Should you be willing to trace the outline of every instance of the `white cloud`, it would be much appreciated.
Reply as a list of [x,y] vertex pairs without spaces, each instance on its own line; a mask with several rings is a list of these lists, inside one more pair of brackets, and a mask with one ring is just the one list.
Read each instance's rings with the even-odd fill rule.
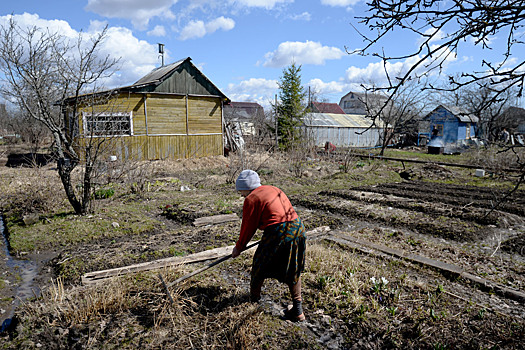
[[156,26],[155,26],[153,30],[147,32],[148,37],[149,36],[153,36],[160,37],[166,36],[166,31],[164,26],[158,25]]
[[221,17],[217,18],[210,22],[206,25],[206,29],[208,33],[212,33],[220,29],[225,30],[223,31],[228,31],[234,28],[235,26],[235,21],[232,19],[221,16]]
[[[409,68],[418,63],[421,57],[415,56],[404,61],[388,62],[385,65],[380,61],[374,63],[370,63],[364,68],[350,67],[346,70],[345,77],[345,81],[348,83],[373,83],[377,85],[384,85],[387,81],[385,67],[391,79],[407,73]],[[446,71],[449,64],[457,60],[456,56],[453,52],[443,49],[434,55],[433,58],[444,60],[441,64],[442,72]],[[429,59],[424,62],[419,64],[416,70],[412,72],[412,76],[420,75],[428,71],[432,67],[436,67],[436,64],[431,62]],[[430,72],[431,75],[440,73],[439,69],[435,69]]]
[[182,40],[205,37],[205,35],[213,33],[218,30],[221,29],[225,31],[228,31],[234,28],[235,24],[234,20],[222,16],[207,23],[205,23],[202,21],[191,21],[182,29],[181,34],[179,38]]
[[[150,44],[144,40],[140,40],[133,35],[132,31],[126,28],[118,27],[109,27],[105,39],[101,44],[99,48],[99,56],[102,57],[110,56],[111,58],[120,59],[120,70],[110,78],[104,81],[99,81],[97,85],[102,85],[108,88],[127,85],[131,84],[146,74],[160,64],[158,57],[157,48],[156,44]],[[96,36],[105,27],[106,23],[101,21],[92,21],[87,31],[79,32],[71,28],[67,22],[63,21],[42,19],[37,15],[26,14],[11,16],[0,16],[0,24],[4,23],[12,17],[20,27],[25,27],[36,26],[44,29],[48,29],[52,32],[56,32],[65,37],[73,40],[77,39],[80,34],[83,38],[83,42],[88,43],[90,38]]]
[[293,2],[293,0],[234,0],[230,2],[232,2],[234,6],[235,5],[240,6],[238,5],[249,7],[256,7],[268,9],[272,9],[278,4],[282,3]]
[[[386,77],[384,69],[384,66],[382,62],[378,62],[374,63],[370,63],[364,68],[353,67],[355,66],[350,67],[346,70],[345,79],[348,83],[367,83],[372,82],[378,85],[380,85],[386,81]],[[387,63],[386,67],[389,74],[400,74],[398,73],[406,69],[406,64],[403,62],[397,62],[395,63]]]
[[309,81],[308,86],[314,91],[322,96],[324,95],[337,94],[342,94],[348,90],[348,84],[341,82],[331,81],[333,82],[324,82],[320,79],[316,78]]
[[42,19],[36,14],[25,13],[20,15],[8,15],[0,17],[0,24],[6,24],[12,17],[18,25],[23,28],[35,27],[44,28],[48,28],[52,32],[57,32],[66,37],[71,38],[75,38],[78,36],[78,32],[71,27],[68,22],[61,20],[50,20]]
[[225,94],[233,101],[252,101],[257,102],[266,107],[273,99],[278,90],[278,80],[271,80],[260,78],[251,78],[243,81],[237,84],[228,84]]
[[290,16],[290,19],[295,20],[299,20],[310,21],[311,19],[311,14],[308,12],[303,12],[303,13]]
[[123,86],[131,84],[148,73],[160,64],[158,57],[158,49],[156,44],[152,44],[134,37],[130,29],[120,27],[109,27],[107,37],[101,48],[101,54],[108,55],[115,58],[119,58],[121,67],[117,75],[113,76],[107,83],[108,86]]
[[183,29],[180,36],[178,37],[182,40],[185,40],[193,38],[198,38],[202,37],[206,35],[206,30],[205,25],[203,21],[190,21]]
[[136,28],[145,29],[150,21],[153,17],[174,18],[173,14],[170,10],[171,6],[177,2],[177,0],[150,0],[146,1],[142,0],[88,0],[88,4],[85,6],[85,10],[90,11],[105,17],[112,18],[120,18],[129,19]]
[[361,0],[321,0],[321,4],[336,7],[344,7],[351,6],[356,4]]
[[327,59],[339,59],[344,55],[343,51],[335,47],[322,46],[319,42],[305,41],[307,42],[285,42],[281,43],[276,51],[267,53],[265,56],[264,66],[269,67],[284,67],[294,62],[301,65],[304,64],[323,65]]

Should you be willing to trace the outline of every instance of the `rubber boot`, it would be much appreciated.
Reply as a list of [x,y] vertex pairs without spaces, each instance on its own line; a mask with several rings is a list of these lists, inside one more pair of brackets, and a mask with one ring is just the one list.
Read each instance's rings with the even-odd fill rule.
[[291,309],[285,311],[285,318],[295,322],[301,322],[305,320],[305,318],[302,306],[301,287],[301,280],[299,277],[297,283],[289,285],[290,292],[292,299],[293,304]]
[[261,292],[264,280],[258,281],[253,281],[252,279],[250,286],[250,301],[253,302],[257,302],[260,300],[261,296]]

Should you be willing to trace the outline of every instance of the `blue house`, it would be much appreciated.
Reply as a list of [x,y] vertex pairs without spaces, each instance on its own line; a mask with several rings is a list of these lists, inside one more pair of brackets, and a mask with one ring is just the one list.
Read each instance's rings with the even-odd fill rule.
[[424,119],[429,122],[430,130],[428,130],[429,135],[440,137],[444,144],[454,144],[459,145],[475,137],[478,120],[477,117],[463,110],[459,107],[447,107],[440,105],[427,115]]

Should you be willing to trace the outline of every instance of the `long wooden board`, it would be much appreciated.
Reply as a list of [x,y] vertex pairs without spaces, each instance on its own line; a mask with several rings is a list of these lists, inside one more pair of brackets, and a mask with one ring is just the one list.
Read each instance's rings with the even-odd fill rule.
[[[230,245],[230,246],[217,248],[189,255],[181,257],[171,257],[127,266],[104,270],[89,272],[83,275],[81,279],[83,285],[90,285],[109,278],[125,275],[130,273],[141,272],[170,267],[172,267],[184,264],[190,264],[215,259],[226,256],[231,253],[234,245]],[[306,233],[308,239],[314,239],[322,235],[331,229],[327,226],[323,226],[314,229]]]
[[230,246],[217,248],[181,257],[171,257],[148,262],[110,269],[91,272],[84,274],[81,279],[82,280],[82,284],[87,285],[95,283],[100,280],[127,274],[130,273],[140,272],[176,266],[184,264],[188,264],[205,261],[218,258],[231,253],[233,245]]
[[328,240],[341,244],[348,245],[365,253],[370,254],[374,254],[374,250],[378,252],[383,256],[389,256],[402,259],[432,268],[446,275],[461,277],[477,285],[481,290],[486,291],[493,292],[499,295],[525,304],[525,292],[507,287],[481,277],[477,276],[466,271],[460,266],[425,257],[420,255],[405,252],[401,250],[388,247],[345,235],[337,233],[326,238]]

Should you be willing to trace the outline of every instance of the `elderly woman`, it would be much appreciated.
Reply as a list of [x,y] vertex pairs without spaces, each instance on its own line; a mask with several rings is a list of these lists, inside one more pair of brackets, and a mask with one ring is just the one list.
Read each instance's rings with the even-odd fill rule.
[[236,181],[236,189],[245,198],[243,207],[242,222],[239,238],[232,252],[233,257],[239,256],[258,229],[264,230],[260,243],[254,255],[251,274],[250,294],[252,302],[260,299],[262,285],[265,279],[273,278],[288,285],[294,306],[285,312],[285,317],[293,321],[305,321],[302,305],[300,275],[304,268],[305,260],[306,239],[304,226],[284,192],[277,187],[265,185],[261,185],[259,176],[254,170],[242,170]]

